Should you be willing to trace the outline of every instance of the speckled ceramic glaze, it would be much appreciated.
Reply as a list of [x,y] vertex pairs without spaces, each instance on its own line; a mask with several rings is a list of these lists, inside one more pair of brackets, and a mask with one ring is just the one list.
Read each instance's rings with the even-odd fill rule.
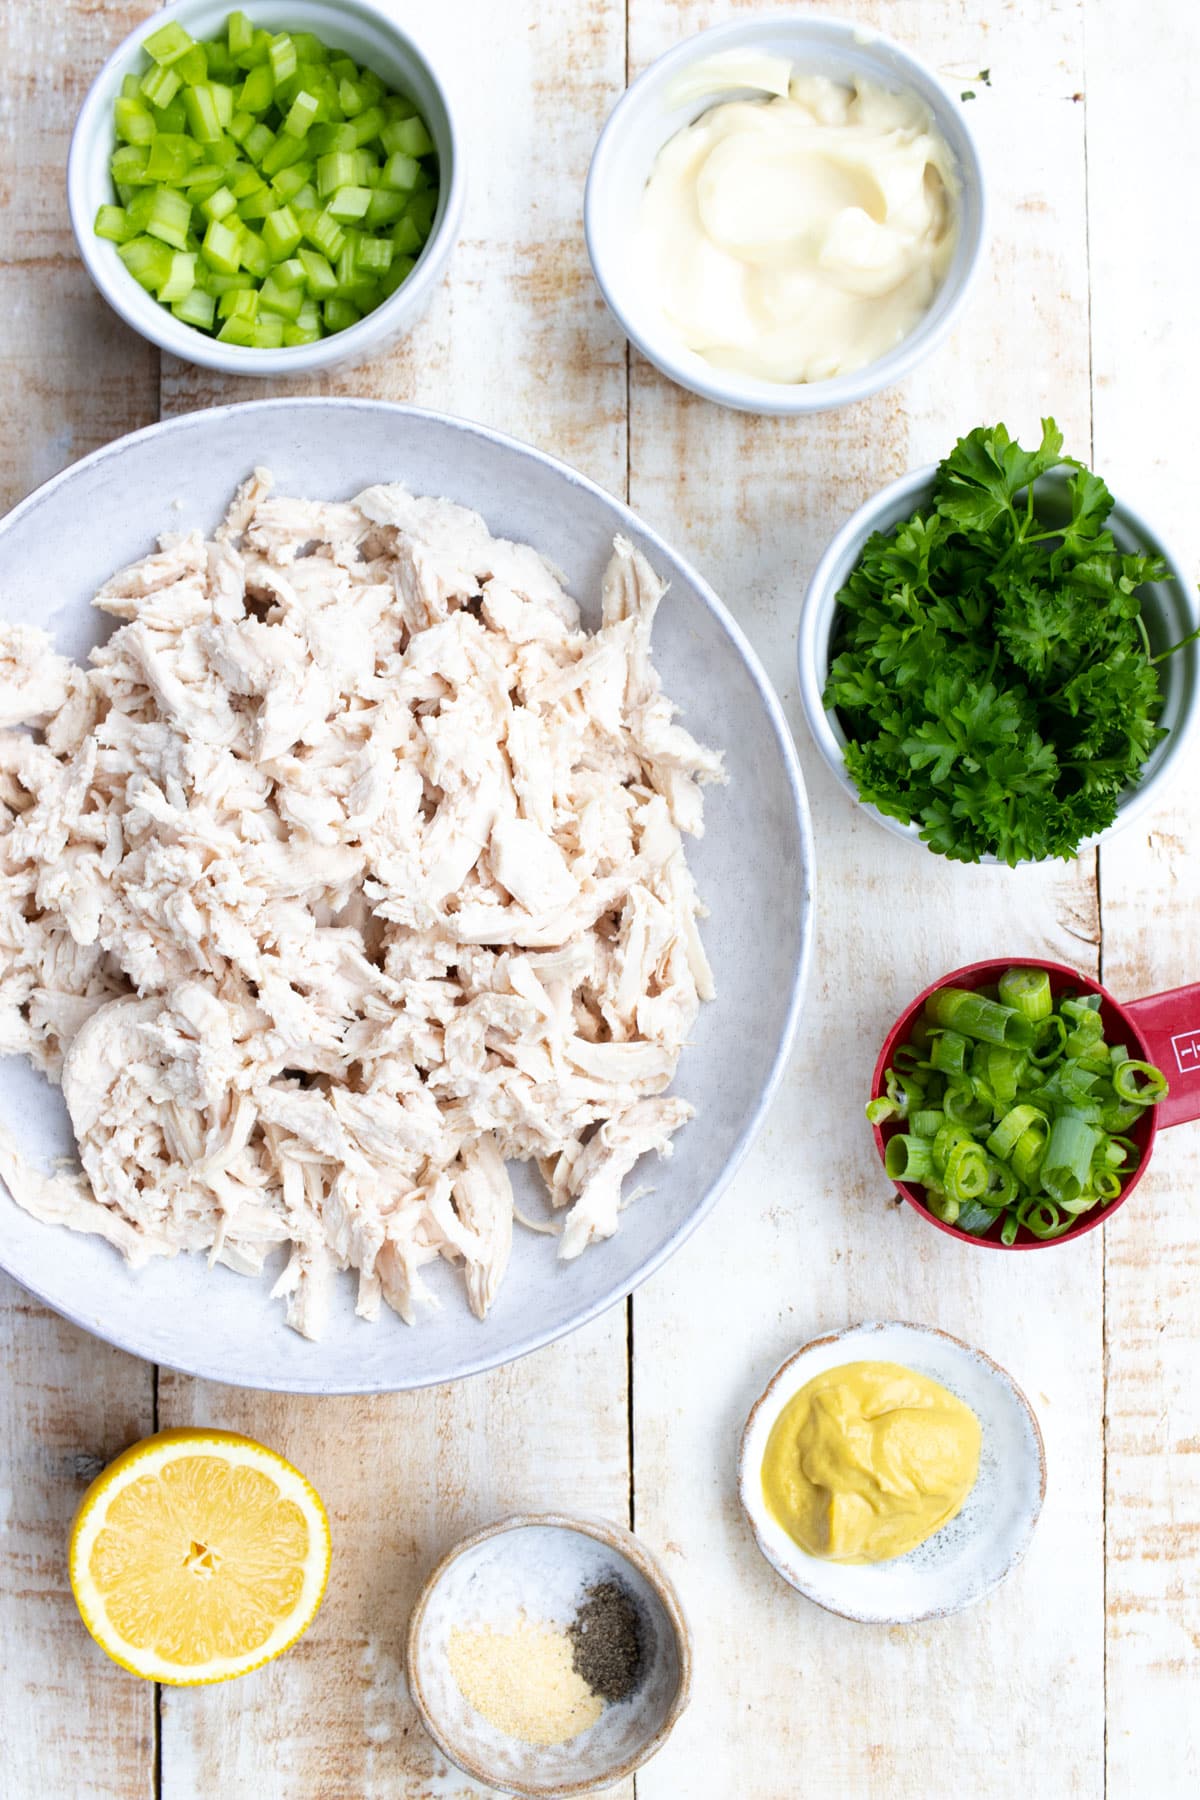
[[[822,1607],[859,1622],[898,1624],[954,1613],[982,1599],[1016,1567],[1028,1547],[1044,1498],[1046,1475],[1042,1436],[1029,1402],[1010,1376],[983,1353],[937,1329],[896,1322],[870,1322],[814,1340],[782,1364],[751,1411],[742,1438],[738,1469],[740,1498],[761,1551],[788,1583]],[[843,1564],[806,1555],[767,1510],[760,1471],[770,1430],[788,1401],[812,1379],[830,1369],[858,1361],[896,1362],[941,1384],[977,1413],[983,1430],[978,1479],[958,1516],[909,1554],[874,1564]]]
[[[471,1316],[457,1272],[444,1263],[426,1272],[439,1304],[413,1329],[386,1309],[376,1325],[354,1317],[354,1278],[337,1278],[326,1336],[314,1345],[290,1330],[269,1291],[276,1268],[253,1280],[186,1254],[132,1271],[104,1242],[36,1222],[0,1189],[0,1267],[77,1323],[139,1355],[216,1380],[287,1392],[377,1392],[443,1382],[507,1361],[583,1324],[625,1294],[685,1240],[740,1163],[775,1091],[796,1024],[810,945],[812,854],[807,804],[790,733],[771,687],[737,623],[699,576],[621,504],[565,465],[496,433],[437,414],[362,400],[262,401],[183,417],[110,444],[47,484],[0,524],[0,617],[47,627],[60,650],[79,658],[111,628],[90,601],[107,575],[151,550],[159,532],[216,526],[237,484],[259,463],[272,468],[282,494],[347,499],[372,482],[399,480],[420,494],[444,495],[480,511],[494,533],[532,544],[560,569],[592,625],[598,623],[600,584],[616,533],[625,533],[669,584],[654,626],[655,661],[688,726],[725,751],[730,785],[708,789],[704,837],[688,847],[689,862],[711,914],[702,927],[718,997],[702,1009],[673,1086],[697,1107],[665,1163],[647,1157],[626,1185],[650,1190],[625,1210],[618,1235],[565,1264],[557,1260],[555,1239],[518,1228],[511,1265],[486,1321]],[[62,1097],[20,1058],[0,1062],[0,1123],[43,1167],[74,1148]],[[536,1210],[537,1173],[513,1167],[518,1205]],[[54,545],[52,584],[46,577],[46,545]]]
[[[422,1591],[409,1623],[407,1665],[410,1691],[428,1731],[446,1755],[469,1776],[519,1800],[558,1800],[599,1791],[630,1775],[659,1749],[687,1704],[690,1686],[690,1636],[674,1587],[659,1564],[631,1533],[601,1521],[550,1514],[524,1515],[500,1521],[461,1541],[436,1567]],[[528,1746],[497,1731],[461,1694],[446,1656],[450,1635],[456,1627],[510,1631],[523,1616],[565,1630],[588,1588],[608,1580],[623,1586],[637,1608],[643,1636],[644,1668],[638,1684],[624,1700],[608,1706],[596,1724],[562,1745]]]

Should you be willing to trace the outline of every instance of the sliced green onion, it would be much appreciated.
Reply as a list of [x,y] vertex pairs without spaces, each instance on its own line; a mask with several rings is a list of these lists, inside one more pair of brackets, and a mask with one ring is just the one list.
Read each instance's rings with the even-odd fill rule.
[[1049,975],[1045,970],[1019,967],[1007,970],[998,982],[999,1001],[1036,1023],[1051,1016],[1053,1009],[1053,999]]
[[949,987],[935,992],[926,1003],[926,1011],[931,1023],[955,1030],[975,1039],[1017,1048],[1030,1048],[1034,1039],[1034,1029],[1030,1020],[1007,1006],[1002,1006],[977,992]]
[[950,1030],[943,1030],[934,1035],[930,1051],[929,1061],[932,1068],[951,1075],[961,1075],[966,1068],[968,1040],[962,1033]]
[[1152,1064],[1134,1059],[1128,1059],[1114,1067],[1112,1074],[1112,1085],[1119,1100],[1144,1106],[1155,1104],[1167,1096],[1169,1089],[1168,1081],[1162,1071]]
[[910,1129],[914,1135],[933,1140],[946,1123],[946,1115],[942,1109],[917,1109],[910,1117]]
[[1097,1132],[1074,1111],[1065,1111],[1054,1120],[1040,1168],[1040,1180],[1045,1191],[1053,1200],[1070,1201],[1078,1197],[1086,1184],[1091,1170],[1093,1156],[1099,1140]]
[[911,1134],[897,1133],[888,1140],[885,1150],[885,1168],[890,1178],[923,1184],[933,1171],[930,1143]]

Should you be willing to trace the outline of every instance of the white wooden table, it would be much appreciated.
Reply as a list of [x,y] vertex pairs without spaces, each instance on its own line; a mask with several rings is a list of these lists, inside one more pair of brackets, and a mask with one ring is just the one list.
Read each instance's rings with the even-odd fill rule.
[[[674,389],[628,351],[592,287],[580,231],[581,189],[592,143],[627,77],[684,35],[739,10],[728,0],[393,0],[396,13],[454,69],[471,153],[469,211],[447,283],[409,343],[368,368],[305,388],[411,400],[485,420],[564,457],[628,500],[707,574],[755,641],[795,723],[816,819],[819,919],[810,995],[789,1079],[750,1161],[705,1228],[637,1297],[572,1338],[495,1374],[422,1395],[320,1402],[238,1392],[157,1371],[84,1337],[0,1277],[0,1788],[3,1799],[408,1800],[473,1793],[424,1740],[402,1686],[401,1633],[421,1573],[461,1531],[517,1506],[583,1508],[633,1522],[677,1578],[697,1634],[696,1698],[668,1747],[636,1780],[641,1800],[1076,1796],[1163,1800],[1200,1792],[1200,1210],[1200,1129],[1169,1133],[1134,1203],[1076,1246],[1020,1258],[968,1252],[889,1203],[859,1107],[880,1035],[905,997],[943,970],[984,954],[1044,954],[1074,962],[1128,997],[1198,975],[1200,810],[1193,771],[1150,823],[1075,864],[1019,871],[956,868],[899,844],[849,805],[812,756],[796,704],[792,644],[806,574],[831,530],[865,495],[985,419],[1026,434],[1052,410],[1074,449],[1196,550],[1196,217],[1200,17],[1184,0],[841,0],[837,10],[895,34],[965,91],[991,180],[992,256],[955,338],[902,388],[851,410],[793,424],[723,413]],[[911,1629],[869,1630],[817,1611],[782,1585],[759,1558],[739,1518],[732,1475],[736,1435],[750,1398],[782,1354],[819,1331],[872,1315],[936,1323],[982,1346],[1016,1374],[1039,1410],[1050,1462],[1047,1503],[1029,1559],[1010,1583],[967,1615]],[[82,1487],[104,1460],[154,1427],[196,1421],[249,1431],[300,1462],[328,1500],[337,1544],[329,1598],[303,1645],[267,1670],[226,1687],[158,1692],[110,1666],[79,1626],[66,1584],[65,1533]],[[268,392],[270,384],[214,379],[157,356],[109,315],[76,261],[62,194],[67,134],[88,80],[149,0],[8,0],[0,16],[5,192],[0,228],[0,487],[7,505],[80,454],[159,415]]]

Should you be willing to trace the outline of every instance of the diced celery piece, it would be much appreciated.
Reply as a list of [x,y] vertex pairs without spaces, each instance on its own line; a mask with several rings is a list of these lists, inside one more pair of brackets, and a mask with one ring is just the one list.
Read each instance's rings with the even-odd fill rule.
[[358,271],[369,278],[376,278],[387,271],[393,259],[394,247],[390,239],[363,235],[356,245],[355,260]]
[[241,68],[246,69],[267,64],[272,34],[261,28],[255,28],[250,45],[246,50],[239,53],[236,59]]
[[295,98],[282,125],[282,131],[287,135],[303,139],[315,121],[319,105],[318,100],[304,89]]
[[141,94],[155,106],[165,108],[175,97],[181,86],[180,77],[169,68],[156,64],[142,76],[140,84]]
[[321,123],[314,125],[308,136],[308,145],[313,155],[320,156],[336,151],[348,152],[353,151],[356,146],[352,124],[343,123]]
[[316,167],[316,182],[319,195],[323,198],[355,182],[356,164],[353,152],[338,151],[319,156]]
[[338,284],[336,273],[328,260],[323,255],[304,245],[298,252],[298,259],[302,267],[308,290],[315,300],[321,300],[333,294]]
[[406,255],[401,255],[394,258],[390,268],[381,279],[380,284],[384,298],[390,297],[407,277],[415,266],[413,258]]
[[225,320],[217,334],[218,341],[250,348],[253,344],[254,321],[243,318],[231,318]]
[[167,277],[157,291],[157,298],[166,305],[181,300],[192,290],[195,284],[196,256],[190,252],[178,252],[172,257]]
[[301,62],[323,65],[329,63],[330,51],[320,38],[310,32],[296,32],[292,35],[298,56]]
[[110,169],[114,182],[137,186],[146,184],[147,178],[145,172],[149,157],[149,151],[146,147],[125,145],[115,150],[110,159]]
[[191,206],[185,196],[168,187],[161,186],[154,189],[144,228],[147,234],[158,239],[181,251],[186,249],[191,216]]
[[370,185],[373,176],[378,176],[379,164],[377,159],[369,149],[361,148],[353,152],[353,166],[355,171],[352,181],[358,185]]
[[192,86],[203,83],[209,79],[208,57],[204,46],[198,43],[193,45],[171,65],[174,72],[185,85]]
[[187,117],[181,96],[177,95],[165,106],[154,106],[154,112],[156,128],[159,132],[182,133],[187,131]]
[[299,325],[311,328],[320,326],[321,314],[320,304],[313,297],[306,296],[296,321]]
[[234,90],[232,86],[221,82],[211,81],[206,84],[211,93],[223,135],[231,122],[234,110]]
[[190,128],[195,138],[202,143],[214,143],[222,137],[223,130],[211,84],[204,83],[185,91],[183,98]]
[[138,99],[140,95],[140,78],[138,74],[132,73],[125,76],[122,80],[120,92],[120,97],[124,99]]
[[220,274],[233,275],[239,268],[241,239],[243,234],[240,226],[214,219],[207,227],[202,244],[202,254],[207,264]]
[[410,198],[407,216],[412,219],[421,235],[422,243],[429,235],[437,205],[437,193],[432,190],[424,190]]
[[226,218],[229,213],[236,211],[237,202],[231,190],[223,185],[201,202],[200,209],[208,220],[220,220]]
[[337,289],[339,296],[343,296],[352,289],[360,278],[357,262],[356,253],[359,234],[347,232],[345,242],[336,262]]
[[227,131],[237,144],[242,145],[254,127],[254,116],[249,112],[242,110],[235,110]]
[[274,262],[280,262],[293,255],[303,238],[302,228],[291,209],[286,206],[267,213],[263,226],[263,238]]
[[372,192],[365,219],[366,226],[373,228],[388,226],[403,217],[408,198],[403,194],[380,187]]
[[359,148],[365,146],[374,140],[386,123],[386,118],[380,106],[373,106],[358,115],[353,122],[356,144]]
[[405,96],[397,94],[390,94],[385,96],[381,102],[389,123],[418,116],[418,110],[414,103]]
[[260,301],[259,292],[255,287],[235,290],[229,290],[219,298],[218,311],[220,318],[237,317],[251,320],[256,317]]
[[313,211],[298,215],[304,235],[308,242],[322,254],[329,258],[336,258],[343,248],[345,236],[343,229],[326,211]]
[[204,46],[207,58],[208,72],[210,78],[232,85],[239,83],[242,72],[224,43],[219,40],[210,40]]
[[251,274],[261,279],[267,275],[271,266],[271,258],[263,238],[247,226],[243,225],[239,249],[241,266]]
[[395,152],[389,158],[383,169],[382,182],[385,187],[400,191],[408,192],[415,188],[419,171],[419,165],[416,159],[404,152]]
[[323,334],[319,321],[315,325],[296,323],[285,323],[283,334],[283,347],[299,347],[319,341]]
[[243,271],[230,274],[219,273],[200,265],[197,275],[197,283],[203,285],[206,291],[219,297],[229,292],[253,289],[254,283],[253,277]]
[[205,147],[205,157],[224,169],[228,169],[240,164],[239,146],[228,134],[223,134],[222,138],[214,144]]
[[117,203],[126,208],[137,192],[141,190],[124,183],[114,183],[117,196]]
[[173,314],[183,322],[201,329],[211,331],[215,320],[216,303],[213,297],[197,286],[192,288],[191,292],[172,305]]
[[285,288],[278,280],[276,273],[272,271],[265,279],[259,292],[260,307],[294,321],[298,315],[304,299],[303,289],[299,287]]
[[276,349],[282,346],[285,323],[284,319],[275,315],[261,315],[251,326],[251,345],[256,348]]
[[182,182],[202,154],[199,145],[185,135],[158,132],[151,146],[145,173],[148,179],[158,182],[175,183]]
[[148,105],[141,99],[135,99],[122,96],[114,104],[114,121],[118,138],[129,144],[148,145],[156,133],[155,119]]
[[308,184],[313,166],[310,161],[303,161],[282,170],[271,180],[271,187],[280,201],[286,204],[302,189]]
[[305,139],[287,135],[281,132],[274,143],[262,158],[260,166],[264,175],[272,178],[283,169],[306,158]]
[[172,21],[146,37],[141,45],[157,65],[169,65],[176,61],[192,48],[195,39],[176,21]]
[[361,278],[340,297],[349,299],[364,316],[380,304],[384,297],[379,281],[367,281]]
[[243,142],[243,149],[253,162],[261,166],[263,158],[274,144],[275,135],[266,124],[261,122],[256,124]]
[[98,209],[94,223],[94,232],[98,237],[119,244],[129,241],[135,233],[124,207],[103,203]]
[[262,222],[275,208],[275,200],[269,188],[265,185],[238,202],[238,217],[245,222]]
[[344,79],[357,82],[359,78],[359,70],[357,64],[343,53],[331,57],[329,63],[330,72],[334,79],[339,82]]
[[340,222],[346,222],[361,219],[365,214],[372,195],[367,187],[347,186],[337,190],[329,200],[327,210],[334,219]]
[[411,216],[406,216],[397,223],[392,233],[392,240],[396,251],[402,255],[411,255],[420,250],[423,242],[422,235]]
[[410,156],[417,157],[433,152],[434,145],[424,124],[418,115],[404,120],[388,121],[380,135],[383,143],[389,153],[402,152]]
[[281,84],[295,74],[299,59],[293,39],[286,33],[282,33],[272,39],[268,55],[268,62],[276,85]]
[[168,246],[147,236],[138,236],[118,247],[118,254],[133,277],[141,286],[151,292],[155,292],[166,280],[170,270],[172,252]]
[[276,264],[272,273],[279,286],[285,289],[304,286],[306,282],[306,270],[298,254]]
[[367,109],[369,102],[369,96],[356,79],[342,78],[338,85],[338,98],[340,107],[348,119],[352,119]]
[[236,200],[242,200],[252,194],[267,191],[267,184],[257,170],[249,167],[238,172],[236,176],[231,175],[229,181],[230,190]]
[[254,38],[254,25],[244,12],[238,10],[229,14],[227,21],[227,42],[230,53],[235,59],[250,49]]
[[326,329],[331,332],[337,332],[348,328],[359,321],[362,316],[357,307],[350,302],[337,297],[332,297],[324,301],[322,309],[322,318]]
[[302,211],[311,210],[320,210],[319,199],[315,188],[310,181],[306,181],[304,185],[293,195],[289,197],[289,202],[298,217]]
[[237,109],[254,114],[262,114],[272,105],[275,95],[275,83],[270,67],[264,63],[251,69],[236,96]]

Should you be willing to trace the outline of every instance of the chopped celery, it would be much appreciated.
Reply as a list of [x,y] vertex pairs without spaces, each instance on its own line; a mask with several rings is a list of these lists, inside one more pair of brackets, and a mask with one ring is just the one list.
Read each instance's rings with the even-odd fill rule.
[[118,247],[118,254],[135,280],[148,291],[155,292],[167,279],[170,271],[172,252],[168,246],[147,236],[138,236]]
[[230,13],[226,22],[228,52],[235,59],[250,49],[254,38],[254,26],[246,14],[240,10]]
[[337,332],[348,328],[359,321],[362,316],[357,307],[350,302],[335,296],[324,300],[322,311],[323,323],[328,331]]
[[168,67],[160,66],[156,64],[142,76],[140,84],[141,94],[155,106],[165,108],[174,98],[181,88],[180,78]]
[[288,166],[305,158],[305,144],[303,138],[285,135],[282,131],[262,158],[259,164],[265,176],[272,177]]
[[259,316],[251,327],[250,343],[253,347],[274,349],[282,346],[285,321],[277,315]]
[[304,63],[324,65],[328,63],[330,56],[328,48],[317,36],[308,32],[296,32],[292,35],[299,60]]
[[165,186],[154,188],[144,227],[146,233],[181,251],[186,249],[191,217],[191,206],[184,196]]
[[209,41],[204,47],[207,58],[208,75],[212,78],[233,85],[237,83],[242,73],[232,55],[220,40]]
[[242,228],[214,219],[208,225],[202,244],[202,254],[207,264],[218,273],[232,275],[239,269]]
[[282,33],[272,40],[268,54],[269,67],[276,85],[282,84],[295,74],[299,60],[294,41],[288,34]]
[[283,346],[288,347],[298,347],[319,341],[323,334],[319,321],[312,325],[299,322],[285,324],[283,335]]
[[200,209],[207,219],[214,221],[226,218],[230,212],[236,211],[238,201],[228,187],[221,186],[200,203]]
[[253,343],[254,320],[236,317],[225,320],[217,334],[218,342],[229,343],[244,347],[251,347]]
[[380,285],[385,297],[390,297],[407,277],[415,266],[413,258],[406,255],[395,256],[389,269],[381,279]]
[[243,271],[230,274],[218,273],[204,266],[198,269],[197,279],[198,285],[202,284],[207,292],[219,297],[229,292],[254,289],[253,277]]
[[420,249],[424,240],[413,219],[407,215],[399,221],[392,232],[392,242],[397,252],[406,255],[411,255]]
[[313,154],[319,156],[334,152],[351,152],[357,147],[352,124],[344,122],[334,123],[330,122],[314,125],[308,136],[308,144]]
[[[307,179],[303,186],[293,195],[289,196],[289,201],[298,217],[302,211],[313,210],[320,211],[319,200],[315,187]],[[288,171],[283,171],[280,175],[286,175]],[[277,189],[281,196],[283,191]]]
[[301,139],[306,136],[316,117],[319,106],[317,99],[305,90],[301,90],[292,103],[281,129],[284,134]]
[[360,75],[360,71],[356,63],[347,55],[343,54],[332,58],[329,63],[330,74],[338,83],[343,79],[358,82]]
[[120,245],[128,241],[134,234],[126,210],[122,207],[104,203],[98,209],[94,223],[94,231],[96,235]]
[[120,146],[110,158],[110,171],[115,183],[136,186],[144,185],[148,179],[145,172],[149,158],[149,151],[145,146]]
[[252,161],[261,165],[263,158],[275,142],[275,134],[266,124],[260,122],[254,126],[243,142],[243,148]]
[[174,72],[186,86],[192,86],[206,81],[209,76],[208,58],[204,46],[195,43],[171,65]]
[[270,269],[272,260],[263,238],[247,226],[243,225],[239,247],[241,266],[251,274],[259,278],[265,277]]
[[384,187],[402,191],[412,190],[416,185],[420,166],[414,157],[399,150],[391,155],[383,168],[382,183]]
[[144,100],[121,96],[114,104],[114,120],[118,138],[129,144],[148,145],[156,134],[156,124],[153,114]]
[[359,238],[355,248],[355,261],[357,270],[370,279],[386,273],[393,259],[394,247],[390,239],[364,235]]
[[316,183],[319,195],[323,198],[354,183],[357,166],[353,152],[339,151],[322,155],[316,163]]
[[371,198],[370,190],[366,187],[346,186],[337,190],[329,200],[327,210],[334,219],[342,223],[362,218],[365,214]]
[[298,287],[284,287],[278,278],[277,272],[273,270],[265,279],[259,292],[260,307],[292,320],[298,316],[304,298],[303,288]]
[[176,61],[191,49],[195,41],[187,31],[175,20],[144,38],[142,46],[156,64],[166,66]]
[[172,184],[182,182],[198,159],[200,145],[185,135],[158,132],[152,142],[145,173],[148,179]]
[[373,191],[365,216],[365,224],[371,229],[395,223],[403,216],[407,202],[405,195],[381,187]]
[[237,109],[254,114],[261,114],[271,106],[275,95],[275,81],[269,66],[264,64],[251,69],[236,96]]
[[184,299],[192,290],[195,285],[196,257],[194,253],[181,251],[172,256],[167,278],[157,291],[157,297],[162,303],[169,304]]
[[259,289],[246,288],[235,290],[228,290],[220,297],[217,310],[221,318],[237,317],[252,320],[257,316],[260,299]]
[[202,143],[215,143],[223,135],[223,125],[218,112],[214,84],[203,83],[187,90],[183,96],[189,124],[195,138]]
[[213,297],[198,287],[194,287],[187,295],[172,305],[172,313],[183,322],[206,331],[211,331],[215,319],[216,303]]
[[229,134],[237,144],[242,145],[254,127],[254,118],[252,114],[243,110],[235,110],[227,129]]
[[280,262],[292,256],[301,243],[303,235],[302,229],[292,210],[286,206],[267,213],[263,226],[263,236],[273,261]]
[[309,243],[326,257],[337,258],[344,244],[344,233],[342,227],[326,211],[314,211],[298,215],[305,237]]
[[252,194],[266,191],[268,185],[258,171],[249,167],[238,172],[236,176],[231,175],[229,183],[231,192],[236,200],[243,200]]
[[140,78],[138,74],[132,73],[125,76],[122,80],[120,92],[120,97],[127,100],[132,99],[137,100],[140,96]]
[[264,184],[260,189],[256,190],[238,202],[237,210],[239,218],[246,222],[262,222],[275,208],[275,200],[268,186]]
[[414,157],[426,155],[433,151],[434,145],[422,120],[418,117],[386,123],[380,136],[390,153],[398,151]]
[[338,83],[338,96],[339,104],[347,119],[352,119],[367,109],[370,97],[357,80],[344,77]]
[[381,107],[375,106],[363,112],[353,121],[356,147],[363,147],[375,139],[387,121]]
[[413,196],[409,203],[407,216],[412,219],[421,235],[422,242],[429,236],[437,204],[436,190],[423,190],[423,191]]
[[297,253],[303,270],[309,292],[315,300],[321,300],[333,294],[338,284],[336,274],[330,262],[320,253],[306,246],[302,246]]
[[187,131],[187,117],[182,98],[177,94],[166,106],[153,105],[153,109],[156,129],[161,132],[179,133]]
[[286,289],[305,286],[306,274],[305,268],[298,255],[277,263],[272,273],[274,278],[280,286]]
[[287,203],[308,184],[312,171],[311,163],[303,161],[280,171],[271,181],[272,190],[282,203]]

